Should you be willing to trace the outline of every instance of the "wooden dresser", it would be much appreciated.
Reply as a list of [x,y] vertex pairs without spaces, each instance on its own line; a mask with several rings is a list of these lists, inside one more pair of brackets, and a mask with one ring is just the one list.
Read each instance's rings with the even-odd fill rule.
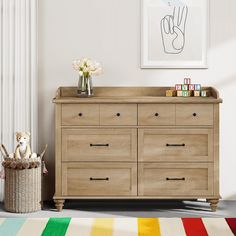
[[95,88],[95,96],[90,98],[76,98],[76,87],[60,87],[54,100],[56,109],[55,176],[56,183],[54,199],[56,208],[61,212],[65,199],[195,199],[205,199],[210,203],[211,209],[215,211],[220,197],[219,192],[219,105],[222,101],[214,88],[207,88],[210,92],[210,97],[165,97],[165,91],[171,88],[163,87],[115,87]]

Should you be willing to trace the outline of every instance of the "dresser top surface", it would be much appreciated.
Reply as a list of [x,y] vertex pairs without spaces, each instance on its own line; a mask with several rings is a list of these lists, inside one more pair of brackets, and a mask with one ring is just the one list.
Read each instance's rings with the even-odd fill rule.
[[221,103],[222,101],[217,90],[212,87],[203,87],[203,90],[209,90],[209,97],[166,97],[165,94],[166,90],[175,89],[172,87],[94,87],[94,96],[87,98],[81,98],[77,96],[77,87],[60,87],[57,91],[56,96],[53,100],[54,103],[116,103],[182,103],[199,104],[206,103]]

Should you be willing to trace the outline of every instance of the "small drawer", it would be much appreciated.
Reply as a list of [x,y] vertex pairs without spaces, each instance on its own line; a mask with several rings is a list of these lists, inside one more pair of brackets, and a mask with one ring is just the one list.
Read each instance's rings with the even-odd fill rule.
[[205,125],[213,125],[213,105],[211,104],[177,104],[176,107],[176,125],[192,125],[196,126]]
[[62,192],[63,196],[127,196],[131,195],[133,196],[137,195],[137,163],[125,163],[127,164],[119,163],[62,163]]
[[167,197],[176,196],[196,196],[213,195],[213,168],[212,164],[203,163],[189,164],[183,164],[170,163],[166,164],[156,163],[139,163],[138,189],[139,189],[138,195],[153,196],[169,196]]
[[139,138],[139,147],[138,160],[141,162],[148,162],[163,161],[186,162],[201,161],[205,162],[209,161],[213,161],[213,129],[140,129],[138,134]]
[[171,104],[141,104],[139,105],[138,106],[138,124],[141,125],[175,125],[175,105]]
[[62,125],[71,125],[69,126],[76,125],[99,125],[99,105],[95,104],[62,104]]
[[101,104],[100,107],[100,125],[115,125],[119,126],[124,125],[137,125],[137,105],[135,104]]
[[62,161],[104,161],[102,162],[111,161],[121,161],[126,162],[133,161],[137,161],[137,129],[62,129]]

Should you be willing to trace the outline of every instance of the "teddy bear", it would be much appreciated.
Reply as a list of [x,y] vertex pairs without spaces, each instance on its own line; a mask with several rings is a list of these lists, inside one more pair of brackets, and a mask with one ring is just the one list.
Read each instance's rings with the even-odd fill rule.
[[30,139],[30,133],[28,132],[17,132],[16,135],[16,140],[18,143],[15,150],[14,157],[17,159],[25,159],[37,157],[37,154],[31,152],[30,143],[29,145]]

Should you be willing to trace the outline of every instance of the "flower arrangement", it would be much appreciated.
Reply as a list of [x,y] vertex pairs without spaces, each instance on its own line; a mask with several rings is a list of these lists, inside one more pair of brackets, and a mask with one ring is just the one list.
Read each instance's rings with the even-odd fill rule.
[[100,64],[100,63],[91,60],[87,58],[83,58],[79,60],[74,60],[73,62],[73,66],[74,70],[78,72],[79,74],[79,76],[85,76],[83,77],[88,78],[93,75],[96,76],[101,74],[102,72],[102,68]]

